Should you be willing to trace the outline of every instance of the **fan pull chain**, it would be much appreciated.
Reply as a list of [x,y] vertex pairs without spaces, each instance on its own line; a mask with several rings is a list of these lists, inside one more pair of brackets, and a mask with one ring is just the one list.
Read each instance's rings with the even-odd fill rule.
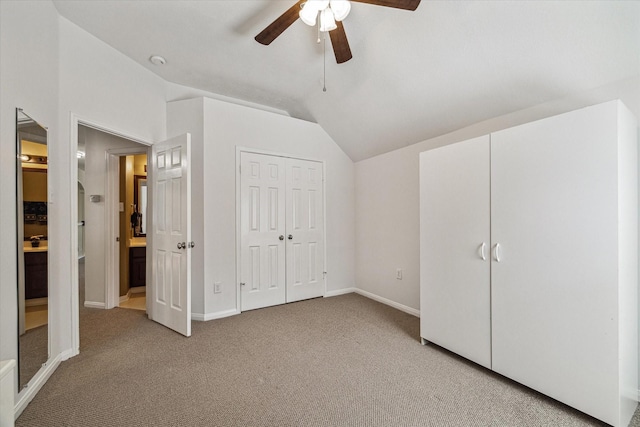
[[326,85],[326,31],[324,35],[323,54],[323,92],[327,92]]

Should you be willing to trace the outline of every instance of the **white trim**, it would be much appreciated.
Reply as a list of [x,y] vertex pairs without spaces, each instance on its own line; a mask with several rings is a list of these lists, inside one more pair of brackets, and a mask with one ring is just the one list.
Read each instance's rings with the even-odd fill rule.
[[25,302],[25,307],[48,305],[48,297],[41,297],[43,298],[38,298],[26,299]]
[[208,321],[232,316],[237,315],[241,313],[239,310],[233,309],[217,312],[204,314],[200,313],[192,313],[191,320],[198,321]]
[[[71,234],[70,238],[71,281],[71,349],[64,352],[72,357],[79,354],[80,341],[79,330],[79,303],[78,274],[78,238],[77,234],[78,212],[78,208],[77,191],[71,191],[71,214],[69,218]],[[115,127],[108,124],[104,124],[79,116],[70,111],[69,114],[69,153],[70,163],[76,167],[71,167],[70,176],[69,188],[77,188],[78,176],[77,160],[78,138],[78,126],[81,125],[114,135],[148,146],[152,145],[152,141],[119,130]],[[87,301],[84,306],[87,307]],[[89,303],[91,307],[92,302]]]
[[131,298],[133,294],[141,294],[146,292],[146,286],[141,286],[139,287],[134,287],[129,289],[125,295],[119,296],[119,302],[122,303],[127,301]]
[[105,303],[101,302],[85,301],[84,303],[84,307],[86,308],[90,308],[105,309]]
[[104,294],[105,308],[109,309],[119,306],[119,297],[120,267],[119,258],[120,242],[116,240],[116,236],[119,236],[119,217],[118,213],[119,191],[119,155],[107,150],[105,154],[106,169],[105,182],[104,215],[106,226],[104,231],[105,251],[105,285]]
[[68,349],[60,353],[61,361],[65,361],[73,357],[80,353],[79,352],[77,349],[75,351],[71,349]]
[[329,291],[325,292],[324,298],[325,297],[333,297],[347,294],[352,293],[356,293],[358,288],[352,287],[348,288],[346,288],[337,290]]
[[119,296],[119,303],[125,302],[129,300],[130,299],[131,291],[129,290],[125,295]]
[[14,415],[16,420],[20,416],[26,407],[31,401],[57,368],[62,360],[61,354],[58,355],[44,363],[42,367],[22,390],[18,395],[16,403],[14,407]]
[[328,282],[327,277],[327,242],[327,202],[326,179],[326,161],[313,158],[253,148],[242,146],[236,146],[236,166],[235,170],[236,176],[236,254],[236,312],[241,313],[241,292],[240,288],[241,266],[240,259],[241,261],[241,176],[240,169],[242,152],[273,156],[285,158],[317,162],[322,165],[323,205],[323,243],[324,249],[323,270],[324,292],[323,297],[327,295]]
[[393,301],[388,299],[360,289],[355,288],[355,293],[359,294],[368,298],[392,307],[409,314],[419,318],[420,316],[420,311],[416,309],[407,306]]

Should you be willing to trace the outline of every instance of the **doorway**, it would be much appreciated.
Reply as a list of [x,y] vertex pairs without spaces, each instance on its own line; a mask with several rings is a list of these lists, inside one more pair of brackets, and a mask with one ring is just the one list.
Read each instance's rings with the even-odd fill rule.
[[315,161],[241,151],[240,156],[240,298],[242,311],[254,309],[323,296],[325,291],[324,276],[324,184],[323,163]]
[[[79,252],[78,275],[78,293],[80,309],[87,308],[109,309],[130,302],[133,307],[144,310],[146,303],[145,287],[140,285],[140,280],[132,287],[130,281],[130,250],[136,249],[135,261],[143,267],[135,271],[142,271],[142,284],[144,285],[146,269],[146,237],[145,233],[146,215],[142,215],[138,203],[133,201],[144,197],[138,193],[137,184],[146,183],[147,145],[91,127],[78,124],[78,179],[83,191],[78,191],[78,248]],[[138,219],[136,225],[131,221],[134,216]]]

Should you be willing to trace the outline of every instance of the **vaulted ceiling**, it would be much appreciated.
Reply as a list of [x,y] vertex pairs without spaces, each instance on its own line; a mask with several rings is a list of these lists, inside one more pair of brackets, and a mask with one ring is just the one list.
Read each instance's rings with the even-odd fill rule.
[[[168,81],[283,110],[294,117],[317,122],[355,162],[455,130],[465,126],[640,74],[640,1],[423,1],[415,12],[354,2],[344,25],[354,59],[337,65],[327,36],[325,59],[324,42],[316,43],[317,31],[298,20],[269,46],[258,44],[253,37],[296,2],[295,0],[161,1],[101,1],[53,0],[60,14]],[[154,66],[147,59],[156,53],[168,59],[163,67]],[[327,91],[322,91],[325,78]]]

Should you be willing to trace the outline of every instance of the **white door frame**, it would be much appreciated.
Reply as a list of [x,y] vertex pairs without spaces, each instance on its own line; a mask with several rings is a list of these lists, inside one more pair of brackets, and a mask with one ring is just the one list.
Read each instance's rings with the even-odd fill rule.
[[[79,278],[78,265],[78,229],[77,225],[78,221],[78,215],[77,210],[78,206],[77,191],[70,191],[71,201],[71,214],[69,218],[70,232],[70,238],[71,282],[71,342],[72,346],[70,352],[64,353],[62,359],[65,360],[79,354],[80,337],[79,336],[79,293],[78,282]],[[81,125],[130,140],[149,147],[153,142],[127,132],[118,130],[112,126],[103,124],[97,121],[81,117],[70,111],[69,122],[69,152],[70,164],[75,165],[70,171],[69,188],[76,189],[78,180],[77,156],[78,146],[78,126]]]
[[120,245],[113,237],[119,235],[120,222],[118,213],[119,211],[119,189],[120,167],[119,163],[120,157],[129,155],[144,154],[148,157],[150,153],[141,148],[135,148],[109,149],[106,154],[107,168],[104,205],[105,209],[106,227],[105,233],[106,249],[106,254],[105,271],[106,275],[105,286],[105,309],[111,309],[119,306],[120,298],[119,292],[120,270],[120,256],[119,258]]
[[241,158],[241,152],[274,156],[293,159],[311,161],[321,163],[322,167],[323,207],[323,237],[324,243],[323,258],[323,279],[324,285],[323,298],[327,293],[327,241],[326,237],[327,229],[326,224],[327,220],[326,209],[326,166],[325,161],[298,155],[294,155],[286,153],[270,151],[247,147],[236,146],[236,249],[236,309],[237,313],[241,313],[241,288],[240,290],[241,264],[241,176],[240,172]]

